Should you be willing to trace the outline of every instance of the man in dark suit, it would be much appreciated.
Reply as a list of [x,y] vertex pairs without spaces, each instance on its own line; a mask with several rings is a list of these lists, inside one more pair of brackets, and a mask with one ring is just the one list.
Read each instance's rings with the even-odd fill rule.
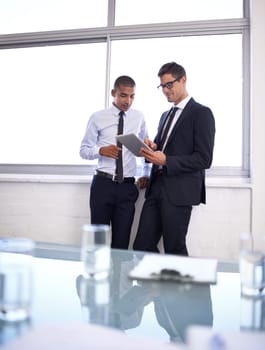
[[186,244],[186,236],[193,206],[202,203],[206,203],[205,186],[205,170],[211,166],[213,154],[215,131],[215,121],[212,112],[209,108],[198,103],[189,95],[186,89],[186,72],[182,66],[174,62],[163,64],[158,73],[160,80],[160,86],[168,101],[173,104],[171,110],[162,114],[154,142],[145,138],[145,143],[149,145],[153,151],[142,148],[142,154],[148,162],[153,163],[152,169],[148,186],[146,190],[146,199],[144,203],[134,244],[134,250],[158,252],[157,244],[162,236],[165,253],[181,255],[188,255]]

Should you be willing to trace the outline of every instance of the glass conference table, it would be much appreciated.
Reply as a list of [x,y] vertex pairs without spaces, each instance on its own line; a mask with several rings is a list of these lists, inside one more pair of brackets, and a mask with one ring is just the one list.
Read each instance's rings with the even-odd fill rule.
[[0,323],[0,346],[25,333],[28,329],[43,325],[64,323],[78,321],[103,325],[121,330],[129,336],[145,337],[167,342],[185,343],[185,331],[189,325],[206,325],[216,330],[227,331],[242,331],[246,330],[265,331],[265,301],[261,299],[248,299],[240,296],[240,281],[237,264],[218,262],[217,285],[180,284],[173,282],[156,282],[152,281],[144,282],[128,279],[128,273],[139,261],[145,254],[141,252],[112,250],[112,268],[110,277],[107,281],[92,282],[82,277],[82,266],[80,260],[80,248],[76,246],[70,246],[57,244],[37,243],[34,267],[34,290],[31,320],[14,324]]

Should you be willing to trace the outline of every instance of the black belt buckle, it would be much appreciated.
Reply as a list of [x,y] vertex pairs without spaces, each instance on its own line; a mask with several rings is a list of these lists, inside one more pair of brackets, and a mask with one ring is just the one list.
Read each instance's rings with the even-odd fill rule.
[[117,178],[117,175],[113,175],[112,177],[112,181],[120,184],[124,182],[124,177],[120,182]]

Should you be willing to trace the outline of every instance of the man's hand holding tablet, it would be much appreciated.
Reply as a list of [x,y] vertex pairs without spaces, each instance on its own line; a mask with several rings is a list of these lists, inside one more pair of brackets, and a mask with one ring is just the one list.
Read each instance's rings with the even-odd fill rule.
[[[124,145],[127,148],[134,154],[138,157],[144,156],[141,153],[141,149],[143,148],[147,149],[152,152],[153,152],[152,148],[147,144],[144,142],[134,134],[125,134],[123,135],[117,135],[116,137],[117,141],[118,141]],[[149,140],[146,140],[153,143],[153,145],[155,145],[153,142]]]

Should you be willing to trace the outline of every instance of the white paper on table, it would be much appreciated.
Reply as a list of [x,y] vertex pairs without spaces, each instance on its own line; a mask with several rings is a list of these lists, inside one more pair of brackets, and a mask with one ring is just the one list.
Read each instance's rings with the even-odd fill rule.
[[251,350],[249,349],[258,350],[265,350],[265,332],[255,332],[223,331],[216,331],[209,327],[197,326],[190,326],[187,331],[187,342],[188,350]]
[[166,254],[149,254],[144,256],[142,260],[129,272],[129,277],[134,279],[153,280],[159,280],[159,277],[154,276],[153,273],[158,274],[163,269],[175,270],[179,271],[183,275],[190,274],[193,278],[192,283],[210,283],[215,284],[217,279],[217,261],[216,259],[184,257]]
[[31,331],[19,338],[2,347],[1,350],[85,350],[133,350],[137,349],[154,350],[184,350],[185,346],[172,345],[157,341],[153,341],[145,338],[135,338],[127,335],[121,331],[99,326],[78,322],[73,324],[61,324],[42,326]]

